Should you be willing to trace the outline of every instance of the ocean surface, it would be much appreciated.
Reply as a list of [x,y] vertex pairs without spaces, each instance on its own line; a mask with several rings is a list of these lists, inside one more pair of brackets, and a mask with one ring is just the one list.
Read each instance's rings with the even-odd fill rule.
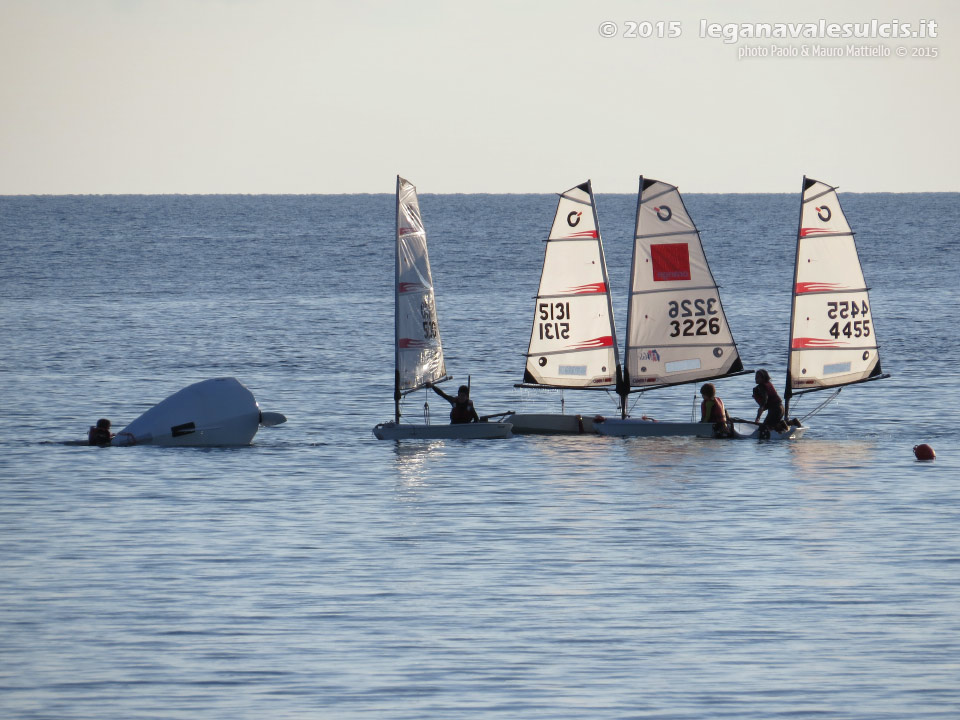
[[[857,237],[887,379],[849,389],[810,419],[807,437],[797,442],[716,441],[680,438],[518,437],[500,441],[378,442],[370,429],[393,414],[393,195],[0,197],[0,718],[239,718],[815,718],[960,718],[960,444],[953,421],[960,407],[958,305],[960,194],[843,194],[840,200]],[[557,203],[554,195],[421,195],[448,369],[458,385],[469,377],[478,411],[614,413],[616,400],[602,393],[519,391],[546,235]],[[798,194],[687,196],[746,367],[767,367],[779,387],[783,384],[799,202]],[[234,449],[93,448],[73,445],[100,416],[120,429],[156,402],[195,381],[234,375],[254,392],[262,408],[287,414],[287,424],[258,432],[252,447]],[[600,194],[598,210],[622,340],[636,196]],[[696,405],[695,385],[643,394],[632,412],[669,420],[687,420]],[[716,383],[732,415],[754,416],[750,376]],[[449,407],[430,392],[408,397],[405,413],[444,422]],[[911,448],[926,441],[938,451],[936,462],[917,462]],[[802,417],[826,398],[816,392],[793,405]]]

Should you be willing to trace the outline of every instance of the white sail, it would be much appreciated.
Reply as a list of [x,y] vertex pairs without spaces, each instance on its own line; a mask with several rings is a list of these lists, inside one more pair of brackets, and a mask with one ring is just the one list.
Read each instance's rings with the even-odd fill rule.
[[618,354],[606,267],[591,185],[588,181],[561,194],[552,227],[547,241],[539,289],[536,298],[533,323],[524,377],[525,383],[568,388],[601,387],[615,385],[617,377]]
[[804,177],[796,257],[788,372],[787,397],[794,391],[840,386],[861,381],[881,374],[873,315],[852,231],[843,213],[834,186]]
[[376,425],[372,431],[379,440],[419,440],[505,438],[511,434],[511,424],[507,422],[479,422],[436,425],[401,422],[401,402],[403,395],[432,383],[447,379],[437,317],[435,298],[425,233],[415,186],[398,175],[397,179],[395,297],[395,420]]
[[642,389],[714,378],[741,371],[742,366],[734,340],[726,320],[716,283],[708,265],[697,228],[690,217],[675,185],[641,177],[638,202],[629,306],[625,368],[629,388]]
[[396,355],[397,393],[405,393],[422,387],[427,383],[442,380],[446,375],[425,231],[420,212],[416,189],[412,183],[398,176],[397,181],[396,243],[395,349]]

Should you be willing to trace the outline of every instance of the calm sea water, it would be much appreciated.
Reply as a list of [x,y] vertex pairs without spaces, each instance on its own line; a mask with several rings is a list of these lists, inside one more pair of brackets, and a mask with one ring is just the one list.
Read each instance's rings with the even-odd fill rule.
[[[6,718],[858,718],[954,718],[960,716],[960,454],[953,418],[960,403],[956,308],[960,195],[840,195],[857,237],[888,380],[849,389],[813,419],[807,437],[793,444],[693,440],[517,437],[504,441],[395,444],[375,441],[370,428],[392,416],[393,195],[317,196],[2,197],[0,203],[0,716]],[[518,390],[554,196],[421,195],[449,372],[472,385],[479,412],[560,410],[561,394]],[[685,200],[699,226],[743,360],[783,378],[799,195],[692,195]],[[288,424],[259,432],[252,447],[240,449],[87,448],[67,445],[103,415],[118,429],[164,397],[195,381],[227,374],[241,379],[266,409],[286,413]],[[623,324],[635,196],[598,196],[618,323]],[[690,417],[696,387],[644,394],[635,411],[675,421]],[[753,414],[749,376],[717,383],[733,414]],[[615,402],[602,393],[565,393],[567,412],[614,412]],[[418,416],[426,399],[437,422],[448,412],[435,395],[415,394],[405,408]],[[936,447],[936,463],[918,463],[911,448],[922,441]],[[819,404],[821,392],[795,406],[802,415]]]

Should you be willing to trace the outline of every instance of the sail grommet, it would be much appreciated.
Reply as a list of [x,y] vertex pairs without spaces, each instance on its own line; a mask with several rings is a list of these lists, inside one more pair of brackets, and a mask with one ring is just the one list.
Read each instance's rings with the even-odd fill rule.
[[540,357],[538,361],[539,366],[541,367],[545,367],[547,363],[547,361],[546,357]]

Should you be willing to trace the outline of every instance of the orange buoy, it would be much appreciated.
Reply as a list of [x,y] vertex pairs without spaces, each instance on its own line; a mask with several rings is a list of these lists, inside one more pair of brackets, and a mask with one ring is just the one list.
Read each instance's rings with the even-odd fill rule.
[[928,444],[922,444],[914,446],[913,450],[916,458],[919,460],[935,460],[936,454],[933,448]]

